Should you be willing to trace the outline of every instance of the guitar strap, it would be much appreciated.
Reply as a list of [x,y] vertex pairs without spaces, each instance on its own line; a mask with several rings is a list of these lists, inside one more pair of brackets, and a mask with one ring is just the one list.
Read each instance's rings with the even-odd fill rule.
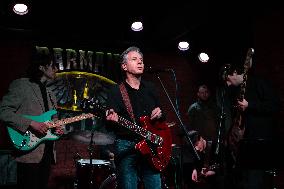
[[121,94],[122,94],[122,97],[127,110],[133,122],[136,123],[135,118],[133,111],[132,106],[130,102],[129,96],[127,92],[127,90],[123,82],[119,85],[119,86]]
[[44,103],[44,110],[46,113],[49,109],[48,108],[47,93],[45,85],[39,81],[36,81],[36,82],[38,85],[40,89],[42,98]]
[[[51,141],[45,141],[45,145],[43,158],[47,161],[51,161],[51,160],[53,157],[53,143],[55,142]],[[45,110],[46,113],[49,109],[48,106],[48,102],[47,98],[48,98],[46,87],[44,84],[39,81],[38,84],[40,88],[44,104]]]

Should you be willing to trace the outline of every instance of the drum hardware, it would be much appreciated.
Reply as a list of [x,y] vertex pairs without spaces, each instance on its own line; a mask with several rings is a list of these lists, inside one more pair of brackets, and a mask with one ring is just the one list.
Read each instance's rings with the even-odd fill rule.
[[90,159],[78,159],[76,163],[76,180],[74,184],[74,188],[77,189],[100,189],[103,184],[105,181],[113,172],[110,165],[111,165],[110,161],[99,159],[94,159],[92,160],[92,164],[90,164]]
[[93,138],[95,129],[93,128],[91,131],[91,138],[88,149],[90,160],[90,164],[91,174],[90,174],[91,176],[88,183],[89,183],[89,185],[90,189],[93,188],[94,182],[93,184],[93,179],[92,179],[94,176],[94,167],[92,165],[94,157],[94,143]]
[[[96,128],[92,128],[91,131],[90,135],[91,134],[88,147],[89,158],[87,163],[86,160],[87,159],[79,159],[79,160],[77,159],[82,157],[77,153],[74,157],[74,160],[77,161],[77,184],[76,188],[80,189],[81,188],[97,189],[96,188],[97,183],[94,182],[96,182],[94,179],[95,174],[94,173],[95,166],[97,166],[101,164],[102,163],[98,163],[97,160],[94,159],[95,143],[94,137],[95,129]],[[83,174],[81,169],[84,167],[86,167],[86,170],[84,171],[88,171],[84,174],[87,174],[87,180],[83,180],[85,181],[83,183],[81,178],[80,180],[80,176]],[[93,125],[95,125],[95,121],[93,118]]]
[[[89,144],[90,140],[92,139],[96,145],[110,145],[114,143],[114,136],[113,136],[110,134],[104,132],[96,131],[84,130],[82,131],[77,131],[70,134],[71,138],[75,140],[76,141],[81,142],[79,143]],[[94,137],[91,137],[92,136]]]
[[277,189],[277,186],[275,181],[276,181],[277,174],[277,170],[274,168],[270,169],[265,171],[266,177],[266,184],[268,185],[269,189]]
[[82,159],[82,157],[77,151],[73,158],[75,160]]
[[114,173],[110,175],[102,182],[100,187],[98,188],[101,189],[116,189],[117,187],[117,181],[116,174]]
[[[99,188],[100,189],[116,189],[117,187],[117,177],[115,173],[113,173],[107,177],[101,184]],[[163,177],[165,176],[162,176],[162,189],[168,189],[172,188],[170,187],[165,183],[165,179],[167,179]],[[139,183],[138,185],[138,189],[142,189],[144,188],[142,183]]]
[[[95,145],[103,145],[112,144],[114,140],[110,135],[105,134],[94,130],[97,130],[93,127],[90,131],[84,131],[80,132],[80,135],[76,134],[72,138],[78,139],[78,141],[85,143],[89,143],[87,148],[89,156],[89,159],[82,159],[81,155],[77,153],[74,156],[74,160],[76,164],[76,180],[74,184],[75,189],[99,189],[102,182],[110,175],[114,172],[114,167],[113,164],[115,163],[107,160],[95,159]],[[95,125],[95,121],[93,118],[93,125]]]
[[169,165],[167,167],[161,174],[162,188],[163,189],[171,189],[169,188],[179,189],[183,188],[183,180],[182,161],[182,151],[181,147],[175,144],[172,144],[172,154]]

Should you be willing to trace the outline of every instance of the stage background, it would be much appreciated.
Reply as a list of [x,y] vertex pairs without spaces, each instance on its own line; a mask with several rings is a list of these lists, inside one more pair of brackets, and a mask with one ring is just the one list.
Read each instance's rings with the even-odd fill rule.
[[[255,63],[253,66],[255,73],[259,74],[271,81],[276,89],[280,96],[282,105],[284,101],[284,45],[284,39],[283,35],[284,31],[283,23],[284,13],[279,11],[266,13],[257,16],[253,25],[254,47],[256,51],[255,58]],[[148,52],[144,54],[146,64],[155,66],[157,65],[167,68],[171,68],[175,69],[178,86],[178,96],[180,107],[180,111],[184,124],[188,124],[188,119],[185,114],[188,107],[195,99],[195,89],[199,83],[205,82],[209,84],[210,88],[214,91],[214,87],[217,81],[217,70],[216,63],[202,65],[195,59],[191,59],[187,56],[178,52],[164,53]],[[1,83],[0,92],[0,98],[7,92],[8,85],[14,79],[18,78],[25,70],[29,62],[31,47],[38,44],[28,38],[21,38],[13,39],[0,36],[0,50],[1,70],[0,79]],[[50,188],[68,188],[72,187],[75,170],[74,156],[78,153],[84,158],[88,158],[88,145],[66,137],[56,142],[57,154],[57,164],[53,166],[52,174],[50,180]],[[167,113],[168,121],[177,123],[172,129],[174,143],[179,144],[179,138],[176,134],[180,132],[179,126],[179,122],[174,113],[157,79],[150,74],[148,77],[153,79],[156,83],[160,94],[163,107]],[[161,79],[166,83],[166,87],[173,101],[175,94],[175,84],[172,77],[169,73],[161,73]],[[278,175],[276,181],[278,188],[284,188],[284,182],[279,178],[284,178],[282,165],[278,171]],[[284,137],[283,119],[284,113],[282,108],[279,118],[279,134]],[[95,154],[97,158],[100,158],[99,145]],[[90,46],[88,49],[100,51],[97,47],[94,49]],[[56,47],[57,44],[47,44],[51,47]],[[284,145],[281,141],[277,148]],[[77,48],[75,45],[68,48]],[[227,60],[222,60],[224,64]],[[283,153],[278,150],[278,153]]]

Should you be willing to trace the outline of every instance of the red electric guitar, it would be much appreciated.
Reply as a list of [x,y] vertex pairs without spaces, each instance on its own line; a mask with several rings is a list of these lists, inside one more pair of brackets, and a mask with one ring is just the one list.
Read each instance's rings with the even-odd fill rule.
[[[144,116],[140,118],[140,122],[142,126],[138,126],[138,125],[120,116],[119,115],[118,124],[134,132],[143,138],[142,140],[135,145],[135,148],[140,151],[140,153],[146,156],[153,168],[161,172],[167,166],[169,162],[171,157],[172,145],[172,138],[170,129],[167,124],[163,121],[158,121],[152,122],[148,116]],[[97,110],[105,112],[106,108],[101,105],[97,102],[90,101],[85,99],[82,103],[82,110]]]

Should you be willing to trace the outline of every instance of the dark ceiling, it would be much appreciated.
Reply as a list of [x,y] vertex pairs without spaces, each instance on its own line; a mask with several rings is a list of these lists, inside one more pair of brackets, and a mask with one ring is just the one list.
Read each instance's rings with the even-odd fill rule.
[[[266,5],[256,5],[251,1],[221,2],[217,3],[209,0],[189,0],[185,3],[176,1],[177,2],[170,1],[156,4],[139,1],[125,2],[116,2],[106,1],[102,2],[92,1],[66,1],[66,5],[60,0],[38,1],[26,0],[32,7],[29,15],[21,16],[16,16],[9,9],[12,0],[1,0],[1,15],[0,26],[1,30],[8,38],[13,36],[28,38],[40,43],[52,45],[58,45],[70,47],[83,47],[112,50],[120,50],[131,45],[137,45],[146,50],[155,52],[156,51],[177,51],[177,44],[179,40],[188,40],[190,43],[190,52],[195,52],[205,49],[214,49],[215,52],[220,54],[232,51],[236,48],[245,47],[251,47],[253,43],[253,23],[256,19],[256,15],[261,13]],[[137,18],[142,20],[144,24],[144,30],[140,32],[132,32],[130,29],[130,23]]]

